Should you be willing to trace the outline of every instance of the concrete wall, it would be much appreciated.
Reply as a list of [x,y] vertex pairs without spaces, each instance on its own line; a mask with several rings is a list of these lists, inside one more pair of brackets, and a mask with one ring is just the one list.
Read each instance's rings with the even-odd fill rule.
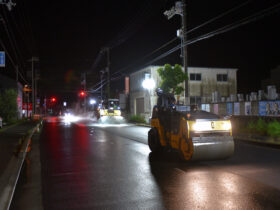
[[[237,92],[237,69],[225,68],[207,68],[193,67],[189,67],[188,70],[189,74],[189,78],[190,78],[190,74],[195,73],[201,74],[201,81],[195,81],[189,80],[189,90],[190,96],[201,96],[203,102],[210,102],[212,93],[216,91],[218,91],[219,92],[221,97],[229,97],[231,93],[232,94],[236,94]],[[217,74],[226,74],[228,77],[228,81],[224,82],[217,81]]]
[[[201,109],[207,105],[211,106],[210,107],[210,112],[215,113],[221,115],[245,116],[261,116],[276,117],[280,117],[280,101],[246,101],[244,102],[233,102],[217,103],[203,104],[201,105]],[[273,109],[270,114],[266,114],[266,109],[265,105],[266,103],[270,103],[272,108],[270,109]],[[278,104],[278,113],[275,109],[275,106],[272,105],[276,103]]]

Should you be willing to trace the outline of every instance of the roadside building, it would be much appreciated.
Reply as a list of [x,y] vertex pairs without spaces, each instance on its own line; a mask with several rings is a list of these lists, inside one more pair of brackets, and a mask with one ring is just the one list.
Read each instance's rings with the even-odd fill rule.
[[[179,98],[177,95],[177,102],[181,104],[192,104],[210,103],[213,98],[213,93],[218,93],[222,97],[227,98],[231,95],[237,95],[237,69],[231,68],[216,68],[194,67],[188,67],[189,81],[189,97],[186,101],[183,93]],[[162,66],[149,66],[145,68],[130,74],[130,84],[129,97],[130,111],[132,114],[143,115],[148,120],[151,114],[153,106],[157,103],[157,96],[155,90],[160,85],[161,79],[158,74],[157,69]],[[142,84],[145,79],[149,79],[155,82],[155,88],[143,88]]]
[[266,79],[262,80],[261,84],[262,86],[262,90],[265,90],[266,91],[268,86],[275,86],[277,90],[277,92],[280,92],[280,65],[278,66],[277,67],[270,70],[270,77]]

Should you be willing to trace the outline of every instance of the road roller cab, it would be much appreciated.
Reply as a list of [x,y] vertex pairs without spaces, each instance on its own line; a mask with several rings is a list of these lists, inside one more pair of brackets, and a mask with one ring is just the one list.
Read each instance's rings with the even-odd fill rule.
[[199,110],[187,111],[178,111],[177,106],[173,104],[174,98],[171,94],[165,94],[161,93],[158,98],[158,103],[153,109],[151,124],[151,128],[148,134],[148,143],[152,152],[155,152],[163,150],[167,148],[177,151],[186,160],[205,160],[224,159],[230,157],[234,152],[234,143],[232,135],[231,122],[215,114]]
[[117,99],[109,99],[103,103],[100,109],[100,113],[99,111],[101,117],[104,116],[121,116],[121,112],[119,104],[119,100]]

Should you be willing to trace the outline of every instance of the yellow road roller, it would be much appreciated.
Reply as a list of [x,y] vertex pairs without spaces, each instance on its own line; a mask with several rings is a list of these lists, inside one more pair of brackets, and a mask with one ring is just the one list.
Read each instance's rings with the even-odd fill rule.
[[184,160],[209,160],[226,159],[233,155],[234,151],[234,141],[232,135],[231,121],[226,119],[215,114],[199,110],[179,111],[177,107],[172,102],[174,99],[173,95],[161,93],[158,98],[158,103],[153,109],[151,124],[151,128],[148,133],[148,144],[151,151],[156,152],[166,149],[171,149],[177,151]]
[[102,106],[99,111],[101,117],[104,116],[121,116],[121,112],[119,104],[119,100],[117,99],[108,99],[108,101],[106,101],[106,102],[102,104]]

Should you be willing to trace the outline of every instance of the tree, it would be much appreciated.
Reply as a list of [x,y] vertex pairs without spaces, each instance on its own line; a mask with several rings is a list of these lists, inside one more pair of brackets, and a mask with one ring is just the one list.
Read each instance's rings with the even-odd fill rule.
[[183,72],[181,65],[177,64],[173,67],[169,64],[165,64],[164,67],[161,67],[157,70],[162,80],[160,84],[160,88],[165,92],[170,92],[173,94],[180,95],[184,90],[184,88],[179,85],[189,78],[188,77],[187,74]]
[[9,90],[5,90],[3,94],[0,95],[0,116],[4,118],[5,121],[10,122],[14,120],[16,120],[17,116],[17,92],[13,89],[7,89]]

